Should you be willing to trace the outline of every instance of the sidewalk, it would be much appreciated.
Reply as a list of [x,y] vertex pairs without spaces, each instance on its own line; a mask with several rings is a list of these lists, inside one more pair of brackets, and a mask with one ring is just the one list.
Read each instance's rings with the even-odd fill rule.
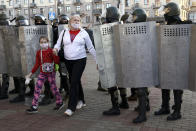
[[[132,121],[138,114],[132,110],[137,106],[137,102],[129,102],[130,109],[126,110],[127,109],[121,110],[121,115],[108,117],[102,115],[102,111],[111,108],[110,97],[106,92],[101,92],[97,91],[98,72],[97,72],[95,63],[92,57],[88,56],[88,61],[82,80],[85,96],[87,106],[82,109],[76,111],[72,117],[67,117],[63,114],[67,106],[67,102],[65,107],[61,111],[57,112],[52,110],[55,105],[55,103],[48,106],[39,106],[39,113],[31,115],[26,114],[25,111],[29,106],[31,102],[31,99],[27,98],[25,103],[14,104],[10,104],[7,100],[0,101],[0,131],[196,131],[196,93],[189,91],[185,91],[183,96],[182,113],[182,119],[177,121],[169,122],[166,121],[167,116],[157,116],[159,117],[153,115],[154,111],[160,108],[161,102],[161,93],[160,89],[154,88],[150,88],[150,100],[151,110],[147,114],[147,121],[141,124],[133,124]],[[171,92],[172,95],[170,105],[173,105],[173,93]],[[13,87],[13,82],[11,82],[10,89],[14,88]],[[58,76],[57,82],[59,87],[59,80]],[[15,97],[12,94],[10,97],[11,98]],[[128,94],[130,94],[129,89],[127,90]]]

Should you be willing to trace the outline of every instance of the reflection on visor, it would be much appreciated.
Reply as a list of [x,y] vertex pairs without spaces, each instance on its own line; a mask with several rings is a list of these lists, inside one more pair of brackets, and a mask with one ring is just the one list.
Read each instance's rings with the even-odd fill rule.
[[164,11],[165,7],[163,6],[162,6],[158,9],[158,13],[161,15],[164,15],[165,12]]
[[26,20],[19,20],[18,22],[20,26],[28,25],[28,21]]

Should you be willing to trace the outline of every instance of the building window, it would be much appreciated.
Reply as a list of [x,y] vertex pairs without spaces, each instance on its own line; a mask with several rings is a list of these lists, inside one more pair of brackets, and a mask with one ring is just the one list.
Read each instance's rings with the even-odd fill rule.
[[4,1],[1,1],[1,5],[4,5]]
[[102,5],[100,4],[96,4],[96,9],[101,9],[102,7]]
[[44,8],[40,8],[40,14],[44,14]]
[[125,0],[125,6],[128,7],[130,6],[130,0]]
[[20,0],[16,0],[16,4],[20,4],[21,1]]
[[53,0],[49,0],[49,3],[53,3],[55,1]]
[[36,12],[36,9],[33,9],[32,12],[34,14],[36,14],[37,10]]
[[24,9],[24,14],[27,15],[28,15],[28,9]]
[[21,15],[21,10],[17,10],[17,15]]
[[9,6],[12,6],[13,4],[13,0],[9,1]]
[[80,6],[76,6],[76,11],[80,11]]
[[90,16],[86,16],[86,23],[90,23]]
[[144,5],[148,5],[149,0],[148,2],[148,0],[144,0]]
[[44,2],[44,0],[40,0],[40,4],[43,4]]
[[96,16],[96,22],[99,22],[100,19],[99,16]]
[[62,7],[58,7],[58,15],[60,15],[62,11]]
[[28,4],[28,0],[24,0],[24,5],[27,5]]
[[66,6],[66,12],[70,12],[71,9],[70,6]]
[[111,4],[110,3],[106,3],[106,8],[112,7],[111,6]]
[[89,11],[91,10],[91,6],[90,5],[86,5],[86,10]]
[[134,3],[139,3],[141,1],[139,0],[134,0]]

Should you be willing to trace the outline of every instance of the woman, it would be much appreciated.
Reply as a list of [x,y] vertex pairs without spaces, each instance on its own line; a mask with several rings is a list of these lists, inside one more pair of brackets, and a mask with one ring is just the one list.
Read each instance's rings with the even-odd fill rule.
[[62,31],[56,44],[53,50],[54,53],[57,54],[61,47],[61,40],[63,40],[64,50],[65,63],[69,74],[70,80],[70,86],[71,84],[68,106],[67,110],[64,113],[69,116],[70,116],[74,113],[76,109],[79,109],[86,105],[84,100],[84,96],[82,87],[81,82],[81,78],[86,65],[86,61],[87,57],[85,48],[85,44],[87,47],[89,52],[93,55],[95,60],[96,60],[96,53],[91,41],[91,40],[88,34],[85,30],[81,28],[81,19],[79,15],[73,15],[70,19],[69,24],[69,28]]

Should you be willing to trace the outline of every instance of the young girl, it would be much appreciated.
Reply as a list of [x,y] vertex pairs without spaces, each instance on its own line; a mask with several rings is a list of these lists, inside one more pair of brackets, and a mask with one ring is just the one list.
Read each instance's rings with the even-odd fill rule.
[[58,89],[56,85],[55,77],[56,73],[55,72],[54,65],[59,63],[59,57],[53,54],[53,52],[51,48],[49,48],[49,44],[48,43],[49,41],[47,37],[43,36],[41,36],[39,40],[41,49],[37,51],[36,56],[36,62],[30,74],[29,74],[25,77],[29,78],[31,77],[33,73],[35,73],[38,68],[40,67],[40,74],[39,74],[35,88],[33,102],[32,100],[32,105],[29,110],[28,108],[27,111],[26,109],[27,113],[36,113],[38,109],[38,101],[41,91],[43,85],[46,80],[48,80],[50,84],[51,89],[56,98],[56,108],[55,106],[54,110],[60,110],[63,106],[62,98],[61,97]]

